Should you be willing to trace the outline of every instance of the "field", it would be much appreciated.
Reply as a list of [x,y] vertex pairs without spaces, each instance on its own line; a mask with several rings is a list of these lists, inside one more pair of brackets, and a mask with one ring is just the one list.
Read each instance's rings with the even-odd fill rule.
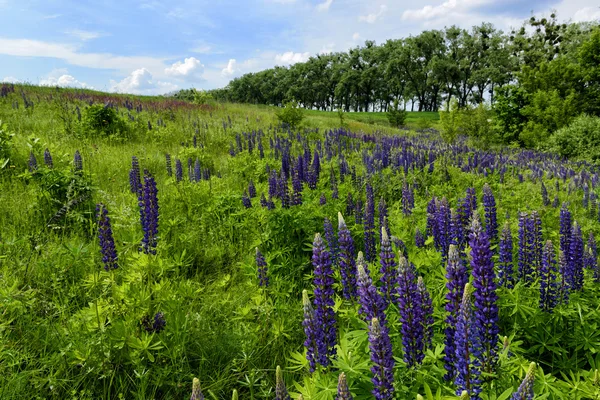
[[[169,98],[125,96],[78,90],[3,85],[0,92],[0,399],[189,399],[195,377],[206,399],[284,399],[288,397],[310,399],[454,399],[463,398],[495,400],[529,399],[531,387],[537,399],[600,399],[599,268],[594,237],[598,235],[598,166],[584,162],[571,162],[552,154],[500,147],[485,151],[474,148],[464,137],[446,144],[435,129],[436,113],[408,113],[409,131],[389,128],[384,114],[348,113],[342,129],[337,113],[309,112],[299,129],[281,126],[272,107],[229,104],[198,105]],[[343,395],[345,381],[352,396]]]

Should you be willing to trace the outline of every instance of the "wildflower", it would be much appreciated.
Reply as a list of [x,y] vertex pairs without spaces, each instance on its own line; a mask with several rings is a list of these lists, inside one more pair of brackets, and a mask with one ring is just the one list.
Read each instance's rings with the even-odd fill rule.
[[338,213],[338,261],[342,283],[344,298],[349,299],[356,297],[356,277],[357,271],[354,258],[355,256],[355,251],[354,242],[341,213]]
[[551,241],[549,239],[544,247],[542,264],[540,270],[540,308],[545,311],[550,312],[554,309],[558,301],[558,287],[556,281],[557,269],[557,265],[554,254],[554,247]]
[[45,165],[49,168],[53,168],[53,160],[50,152],[48,148],[46,148],[44,152],[44,159]]
[[250,179],[248,186],[248,193],[251,199],[257,196],[257,194],[255,186],[253,181],[251,180]]
[[381,243],[380,258],[381,270],[380,268],[381,275],[380,279],[382,283],[381,288],[385,300],[388,305],[391,302],[396,285],[396,263],[390,240],[386,231],[385,227],[381,227],[381,236],[382,238]]
[[499,251],[498,280],[498,285],[510,288],[514,288],[513,269],[513,247],[512,236],[509,223],[507,221],[504,226],[500,236]]
[[74,161],[73,164],[74,168],[73,168],[75,172],[82,171],[83,167],[81,154],[80,154],[79,150],[76,150],[74,157]]
[[461,396],[464,390],[471,396],[470,399],[479,399],[479,393],[481,392],[480,381],[480,371],[476,364],[481,354],[481,346],[476,326],[474,322],[472,305],[470,284],[466,283],[456,323],[455,338],[455,363],[456,373],[454,382],[457,388],[456,394]]
[[131,167],[129,174],[130,189],[131,193],[138,194],[142,187],[140,172],[139,162],[136,156],[132,156]]
[[157,193],[158,192],[154,178],[150,175],[148,171],[144,171],[144,184],[138,192],[138,202],[140,209],[140,215],[142,228],[144,232],[144,235],[140,249],[145,253],[156,254],[157,239],[159,218],[159,209]]
[[280,366],[276,366],[276,378],[275,399],[273,400],[291,400],[291,399],[290,395],[289,395],[285,384]]
[[376,317],[382,325],[386,325],[386,318],[385,313],[386,305],[385,301],[377,289],[373,284],[367,268],[366,267],[362,252],[359,252],[356,263],[357,267],[357,289],[360,307],[359,308],[359,314],[362,315],[367,322]]
[[167,176],[171,177],[172,175],[172,162],[171,155],[168,153],[166,153],[165,156],[166,162],[166,166]]
[[342,372],[339,376],[338,380],[337,393],[335,400],[353,400],[353,398],[349,390],[346,378],[346,375]]
[[247,192],[245,191],[243,195],[242,196],[242,202],[245,208],[247,209],[252,208],[252,204]]
[[526,375],[524,379],[516,392],[511,396],[511,400],[534,400],[534,389],[533,387],[535,379],[536,363],[532,362],[530,365]]
[[176,159],[175,166],[175,174],[176,180],[177,182],[181,182],[183,178],[183,171],[182,164],[180,159]]
[[568,269],[567,282],[571,290],[579,291],[583,289],[584,278],[583,269],[583,255],[584,245],[580,227],[576,221],[573,225],[570,241],[570,246],[568,256]]
[[303,298],[303,307],[304,319],[302,323],[306,337],[304,345],[306,347],[307,353],[306,357],[309,362],[309,369],[311,373],[315,371],[318,352],[316,333],[317,335],[317,330],[315,318],[315,313],[309,298],[307,290],[303,290],[302,296]]
[[104,270],[109,271],[118,268],[118,257],[116,251],[113,235],[110,219],[106,207],[101,203],[96,205],[96,210],[98,222],[98,233],[102,256],[102,261],[104,265]]
[[265,258],[258,248],[255,248],[255,259],[257,268],[259,283],[259,287],[268,287],[269,279],[267,273],[267,264]]
[[190,400],[204,400],[204,397],[201,390],[200,383],[199,379],[193,377],[192,394]]
[[393,374],[394,362],[391,343],[387,329],[384,324],[383,327],[377,318],[372,318],[369,327],[369,347],[371,355],[371,360],[373,364],[371,371],[373,375],[372,380],[374,387],[372,393],[377,400],[389,400],[393,398],[394,391],[393,382]]
[[415,233],[415,245],[419,248],[421,248],[425,246],[425,238],[423,235],[423,234],[419,228],[417,226]]
[[29,172],[33,172],[37,170],[38,169],[38,165],[37,160],[33,152],[34,151],[31,151],[29,157],[28,166],[29,168]]
[[496,202],[492,191],[491,190],[490,186],[486,183],[483,188],[483,203],[485,211],[486,231],[488,237],[491,243],[494,243],[497,239],[498,232],[498,228],[496,210]]

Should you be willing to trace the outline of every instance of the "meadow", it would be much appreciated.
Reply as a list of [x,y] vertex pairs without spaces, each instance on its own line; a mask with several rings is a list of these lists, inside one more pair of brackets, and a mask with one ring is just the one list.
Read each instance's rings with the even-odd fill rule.
[[0,89],[0,399],[8,399],[262,399],[520,399],[600,399],[600,307],[600,277],[595,238],[599,233],[598,166],[584,161],[569,161],[554,154],[504,147],[480,150],[462,136],[448,144],[427,120],[436,120],[435,113],[408,114],[409,130],[391,129],[379,113],[349,113],[342,128],[337,113],[309,112],[300,127],[282,126],[272,107],[230,104],[198,105],[170,98],[116,95],[90,91],[3,84]]

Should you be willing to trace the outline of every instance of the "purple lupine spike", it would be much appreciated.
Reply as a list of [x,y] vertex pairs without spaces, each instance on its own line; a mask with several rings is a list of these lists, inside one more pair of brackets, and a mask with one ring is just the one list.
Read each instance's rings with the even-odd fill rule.
[[425,238],[423,234],[419,228],[417,226],[415,233],[415,245],[419,248],[421,248],[425,246]]
[[445,353],[444,358],[446,373],[444,379],[448,381],[454,380],[456,374],[455,359],[455,354],[456,350],[455,343],[455,339],[456,323],[462,297],[462,292],[469,279],[467,269],[455,244],[449,247],[449,254],[446,269],[446,286],[447,292],[445,296],[446,301],[445,310],[447,313],[445,321],[446,322],[445,335]]
[[369,327],[369,347],[371,355],[371,360],[373,364],[371,371],[373,375],[372,380],[374,387],[372,393],[376,400],[389,400],[393,399],[394,390],[393,383],[394,379],[393,374],[393,370],[395,363],[393,357],[393,351],[388,331],[386,326],[381,324],[377,318],[373,318],[370,322]]
[[463,251],[465,246],[466,238],[466,231],[462,224],[460,212],[450,209],[450,218],[449,239],[451,244],[455,244],[458,248],[462,256],[464,256]]
[[362,224],[364,215],[363,204],[362,200],[360,198],[356,200],[355,205],[354,218],[355,216],[355,224]]
[[268,272],[267,262],[266,262],[265,258],[258,248],[255,248],[255,262],[256,262],[258,278],[259,282],[259,286],[264,288],[268,287],[269,283]]
[[140,171],[139,162],[137,156],[132,156],[131,164],[131,168],[129,174],[130,189],[131,193],[135,193],[136,194],[140,193],[142,187]]
[[293,191],[292,198],[292,205],[302,205],[302,194],[303,188],[301,176],[301,169],[296,168],[292,176],[292,187]]
[[327,216],[324,220],[324,234],[331,256],[332,264],[337,265],[338,246],[334,229],[332,224]]
[[342,372],[339,376],[338,380],[337,393],[335,399],[336,400],[353,400],[353,397],[350,392],[348,386],[346,375]]
[[569,259],[570,244],[571,240],[572,224],[572,220],[570,211],[569,211],[566,203],[563,203],[560,212],[560,225],[559,229],[560,239],[560,251],[564,254],[566,259]]
[[554,253],[554,248],[552,241],[548,240],[544,247],[542,264],[540,268],[540,307],[543,311],[550,312],[554,309],[558,302],[558,285],[556,281],[558,271]]
[[289,190],[287,177],[286,177],[284,172],[282,169],[281,174],[281,175],[278,181],[278,193],[282,204],[282,208],[289,208],[291,204],[291,200],[289,194]]
[[266,208],[268,205],[267,199],[265,197],[264,193],[261,193],[261,196],[260,201],[261,207]]
[[481,391],[480,382],[480,370],[476,364],[478,359],[481,355],[481,349],[480,336],[478,335],[473,313],[470,283],[465,285],[456,322],[455,339],[455,363],[456,373],[454,382],[457,388],[456,394],[461,395],[463,391],[467,391],[470,399],[475,400],[480,399],[479,395]]
[[192,394],[189,400],[203,400],[205,399],[201,390],[200,383],[199,379],[193,377]]
[[183,179],[183,169],[182,164],[180,159],[176,159],[175,164],[175,172],[176,182],[181,182]]
[[583,255],[584,245],[580,226],[574,221],[570,241],[570,247],[568,257],[568,268],[567,283],[569,284],[569,288],[573,291],[579,291],[583,289],[584,278],[583,267]]
[[33,172],[37,170],[38,169],[38,165],[37,160],[33,152],[34,151],[31,151],[29,157],[28,166],[29,168],[29,172]]
[[269,187],[269,191],[268,189],[269,197],[272,198],[276,198],[278,195],[278,183],[277,172],[273,170],[272,170],[269,176],[269,181],[268,179]]
[[303,290],[302,294],[303,300],[303,305],[304,319],[302,325],[303,325],[306,338],[304,344],[307,351],[306,357],[309,363],[309,369],[311,373],[315,371],[318,351],[317,346],[317,338],[316,336],[317,330],[314,310],[310,301],[307,290]]
[[397,288],[397,294],[396,301],[400,315],[404,361],[411,367],[421,363],[424,357],[424,315],[421,300],[417,294],[418,293],[417,280],[413,265],[409,263],[405,257],[401,255],[398,265]]
[[548,195],[548,191],[542,180],[541,185],[541,193],[544,207],[545,206],[549,206],[550,204],[549,196]]
[[335,357],[336,331],[333,293],[333,272],[331,268],[331,257],[330,252],[326,249],[321,235],[317,233],[313,243],[313,250],[312,263],[315,269],[314,276],[314,292],[315,318],[317,329],[317,341],[318,363],[325,367],[331,364],[330,358]]
[[157,239],[159,218],[159,209],[157,193],[158,192],[154,178],[150,175],[148,171],[144,171],[144,184],[138,193],[138,201],[140,209],[141,222],[144,235],[140,248],[140,250],[147,254],[156,254]]
[[275,396],[274,400],[291,400],[291,398],[287,390],[283,377],[282,371],[280,366],[276,366],[276,381]]
[[380,199],[378,206],[379,218],[379,231],[381,232],[382,227],[385,227],[385,229],[389,237],[391,235],[388,222],[388,210],[387,205],[383,196]]
[[498,308],[497,303],[498,297],[496,291],[494,264],[492,260],[492,253],[490,249],[490,243],[486,233],[482,228],[477,213],[474,213],[469,238],[469,245],[471,248],[471,265],[473,278],[473,286],[476,290],[474,295],[475,299],[475,318],[482,349],[482,356],[481,360],[483,371],[490,373],[494,371],[497,358],[497,350],[499,329],[498,324]]
[[559,204],[559,199],[558,194],[556,194],[553,201],[552,206],[553,208],[557,208]]
[[73,170],[76,172],[81,171],[83,170],[83,166],[81,154],[80,154],[79,150],[76,150],[75,152],[73,166]]
[[193,176],[193,180],[194,182],[198,182],[200,181],[202,177],[201,174],[201,166],[200,162],[198,158],[197,157],[194,163]]
[[471,187],[466,189],[466,201],[469,203],[470,207],[470,211],[469,218],[476,209],[477,211],[477,198],[475,188]]
[[594,270],[597,260],[597,246],[595,238],[593,232],[590,232],[588,237],[587,246],[584,258],[584,265],[586,269]]
[[107,209],[102,203],[98,203],[96,207],[98,230],[98,234],[104,268],[107,271],[113,270],[118,268],[118,257],[115,246],[111,224]]
[[367,182],[366,189],[366,197],[367,199],[365,207],[364,232],[364,245],[365,253],[364,251],[365,259],[369,262],[374,261],[376,256],[375,251],[375,209],[373,188],[371,184]]
[[414,207],[414,193],[412,188],[408,185],[406,181],[404,181],[402,192],[402,196],[401,200],[403,213],[406,217],[407,216],[411,215]]
[[165,156],[166,164],[166,168],[167,176],[171,177],[172,175],[172,162],[171,155],[168,153],[166,153]]
[[559,277],[560,281],[559,286],[559,300],[561,303],[568,304],[571,290],[568,280],[569,278],[569,261],[566,256],[563,252],[559,250]]
[[434,241],[437,245],[438,251],[442,254],[442,258],[445,262],[448,253],[448,249],[451,242],[450,233],[451,212],[446,198],[445,197],[437,203],[436,209],[437,207],[436,224],[437,226],[433,233],[437,233],[437,237],[434,235]]
[[538,271],[541,266],[542,260],[543,246],[544,246],[542,234],[542,224],[540,216],[537,211],[533,211],[531,214],[532,237],[531,241],[533,250],[532,254],[533,256],[533,265],[534,271]]
[[496,204],[495,198],[491,190],[490,186],[486,183],[483,188],[483,203],[485,212],[485,216],[486,232],[490,241],[492,244],[497,241],[498,231]]
[[513,268],[513,245],[512,236],[509,224],[507,220],[500,235],[499,252],[498,277],[498,286],[504,286],[510,289],[514,287]]
[[321,206],[326,205],[327,201],[324,193],[321,193],[319,201],[319,203]]
[[160,333],[161,331],[165,329],[166,323],[165,317],[163,312],[157,312],[154,317],[154,320],[152,326],[152,332],[156,333]]
[[530,283],[533,279],[533,275],[534,271],[532,266],[533,262],[532,250],[530,239],[532,235],[531,231],[532,227],[530,223],[531,221],[527,213],[523,212],[519,214],[519,226],[518,239],[519,243],[518,248],[518,273],[521,280],[526,283]]
[[436,206],[437,204],[437,200],[434,196],[429,202],[427,206],[427,217],[426,236],[436,236],[437,222],[436,216],[437,214],[437,210]]
[[424,337],[423,341],[424,343],[424,347],[427,348],[431,346],[433,335],[433,323],[434,325],[433,314],[434,310],[431,296],[421,276],[419,276],[417,282],[417,294],[419,298],[419,302],[421,306],[423,314],[423,325]]
[[352,215],[354,214],[355,206],[352,194],[351,192],[348,192],[346,202],[346,215]]
[[536,362],[531,362],[528,370],[524,379],[516,392],[511,396],[511,400],[534,400],[534,386],[536,366]]
[[381,277],[380,279],[381,283],[381,291],[387,304],[388,304],[393,300],[396,284],[396,264],[395,257],[389,237],[384,225],[381,229],[381,234],[380,261],[381,267],[380,271]]
[[253,180],[250,180],[248,184],[248,194],[250,198],[255,198],[257,195],[256,188],[254,184]]
[[338,213],[338,261],[342,283],[343,293],[344,298],[349,300],[356,297],[356,277],[357,271],[354,256],[355,258],[355,252],[354,241],[341,213]]
[[251,200],[246,191],[245,191],[242,196],[242,202],[245,208],[247,209],[252,208],[252,204]]
[[378,319],[382,325],[386,325],[386,318],[385,314],[386,304],[384,299],[373,284],[364,260],[362,252],[359,252],[356,262],[357,268],[357,289],[360,307],[359,308],[359,313],[367,322],[373,318],[378,318]]
[[44,152],[44,161],[46,166],[51,169],[52,167],[53,169],[53,160],[50,152],[48,148],[46,148]]

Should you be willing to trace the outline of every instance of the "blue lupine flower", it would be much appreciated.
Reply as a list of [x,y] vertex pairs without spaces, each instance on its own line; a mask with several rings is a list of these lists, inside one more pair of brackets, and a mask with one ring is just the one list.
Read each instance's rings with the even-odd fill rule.
[[338,257],[338,261],[342,283],[344,298],[349,299],[356,297],[356,279],[357,271],[354,256],[355,258],[355,252],[354,241],[341,213],[338,213],[338,246],[339,250]]
[[556,281],[558,271],[554,253],[554,247],[551,241],[549,239],[544,247],[542,264],[540,268],[540,308],[545,311],[550,312],[554,309],[558,302],[558,285]]
[[478,361],[481,355],[481,346],[480,339],[474,319],[472,305],[470,284],[466,283],[456,323],[455,338],[455,363],[456,373],[454,382],[457,388],[456,394],[461,395],[463,391],[467,391],[471,399],[478,400],[481,392],[480,381],[480,376],[481,372],[478,365]]
[[314,310],[310,301],[307,290],[303,290],[303,305],[304,319],[302,325],[303,325],[306,338],[304,344],[307,351],[306,357],[309,362],[309,369],[311,373],[315,371],[318,353],[317,342],[317,330]]
[[268,273],[268,269],[267,264],[265,258],[258,248],[255,248],[255,262],[256,262],[258,278],[260,287],[268,287],[269,283]]
[[141,224],[144,234],[140,248],[145,253],[156,254],[157,239],[159,218],[159,209],[157,193],[158,192],[154,178],[146,171],[144,171],[144,184],[138,193],[138,202],[140,209]]
[[530,365],[526,375],[524,379],[516,392],[511,396],[511,400],[534,400],[534,387],[536,364],[534,361]]
[[274,400],[291,400],[291,398],[289,394],[288,393],[285,383],[283,379],[283,375],[280,366],[276,366],[276,381],[275,396]]
[[336,400],[353,400],[353,397],[350,392],[348,386],[346,376],[342,371],[339,376],[338,380],[337,393],[335,399]]
[[44,152],[44,159],[45,165],[49,168],[53,168],[53,160],[50,152],[48,148],[46,148]]
[[376,400],[389,400],[393,399],[394,390],[393,383],[394,379],[393,374],[393,370],[395,363],[393,356],[393,352],[391,343],[387,329],[384,324],[382,326],[377,318],[372,318],[369,327],[369,347],[371,355],[371,360],[373,364],[371,371],[373,375],[372,380],[374,387],[372,393]]
[[102,261],[104,265],[104,270],[109,271],[118,268],[118,258],[115,246],[111,224],[107,209],[101,202],[96,207],[97,218],[98,222],[98,234],[102,257]]
[[130,189],[131,193],[138,194],[140,193],[142,186],[141,179],[139,162],[137,156],[132,156],[131,167],[129,174]]

